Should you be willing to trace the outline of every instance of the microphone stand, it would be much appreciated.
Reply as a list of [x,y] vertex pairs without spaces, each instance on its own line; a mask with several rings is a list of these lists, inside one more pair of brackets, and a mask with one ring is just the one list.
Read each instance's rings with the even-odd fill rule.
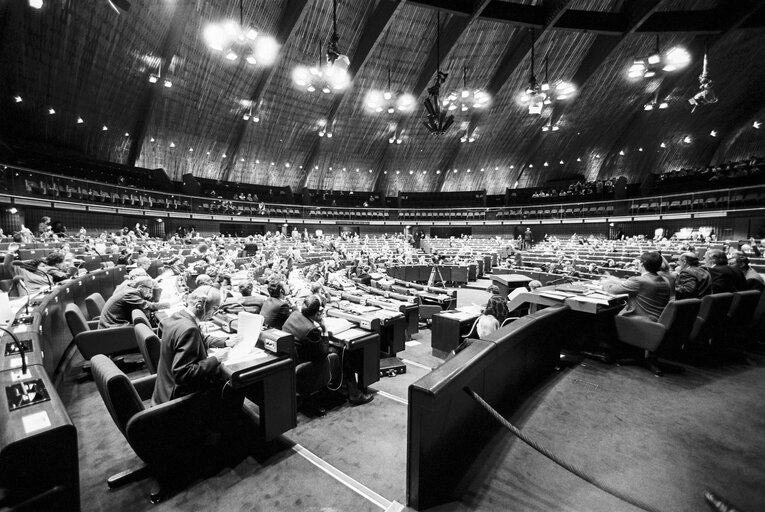
[[0,331],[4,332],[11,336],[19,352],[22,362],[22,375],[27,374],[27,364],[25,354],[25,350],[23,345],[15,334],[11,331],[3,327],[0,327]]
[[22,277],[20,276],[16,276],[13,278],[13,282],[18,285],[25,290],[27,296],[27,300],[25,304],[25,315],[28,316],[29,312],[28,310],[31,297]]

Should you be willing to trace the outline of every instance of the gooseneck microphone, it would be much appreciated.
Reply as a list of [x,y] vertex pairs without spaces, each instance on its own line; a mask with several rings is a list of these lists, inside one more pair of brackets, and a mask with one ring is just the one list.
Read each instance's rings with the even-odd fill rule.
[[25,315],[29,316],[29,309],[28,311],[30,300],[30,296],[29,291],[26,286],[23,277],[19,276],[13,276],[13,284],[19,287],[24,289],[27,295],[27,300],[25,304]]
[[27,366],[24,347],[16,335],[11,331],[3,327],[0,327],[0,331],[4,332],[11,336],[19,352],[21,358],[22,364],[22,375],[25,375],[27,372]]

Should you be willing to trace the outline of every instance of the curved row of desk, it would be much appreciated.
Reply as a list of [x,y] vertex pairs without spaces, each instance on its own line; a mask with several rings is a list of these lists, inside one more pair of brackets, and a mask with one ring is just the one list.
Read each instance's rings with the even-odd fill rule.
[[125,267],[119,266],[86,274],[53,287],[50,292],[30,299],[28,313],[25,304],[28,299],[23,297],[15,301],[19,309],[12,325],[8,326],[26,347],[27,373],[22,374],[22,358],[10,335],[3,333],[0,344],[0,423],[4,426],[0,438],[0,508],[7,507],[35,510],[80,510],[77,432],[54,385],[68,372],[68,363],[73,353],[72,338],[64,317],[66,304],[75,304],[86,314],[85,297],[96,292],[108,297],[125,278]]

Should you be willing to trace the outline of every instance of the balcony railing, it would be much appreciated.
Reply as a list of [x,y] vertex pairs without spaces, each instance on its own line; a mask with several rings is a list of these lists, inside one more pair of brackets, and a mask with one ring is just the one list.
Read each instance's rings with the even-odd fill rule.
[[65,177],[10,165],[0,166],[0,193],[19,198],[26,197],[45,201],[161,212],[174,212],[225,218],[220,220],[263,221],[288,221],[294,219],[309,221],[341,221],[351,223],[434,223],[463,222],[514,223],[526,220],[561,221],[589,218],[617,220],[640,216],[701,214],[727,210],[765,209],[765,185],[733,188],[682,194],[655,196],[624,200],[568,202],[502,207],[416,209],[331,207],[258,203],[237,200],[164,193]]

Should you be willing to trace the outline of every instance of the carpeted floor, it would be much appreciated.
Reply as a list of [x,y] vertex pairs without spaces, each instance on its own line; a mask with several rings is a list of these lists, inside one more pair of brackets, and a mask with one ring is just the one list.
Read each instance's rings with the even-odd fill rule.
[[[666,511],[704,511],[703,490],[711,487],[747,512],[765,510],[765,359],[756,355],[747,362],[713,369],[690,368],[683,374],[657,378],[642,368],[609,366],[589,361],[557,373],[536,391],[511,421],[541,444],[597,478]],[[426,328],[399,356],[410,362],[405,374],[379,380],[372,388],[378,392],[373,403],[355,408],[342,403],[320,418],[298,417],[298,426],[269,447],[241,448],[235,456],[222,461],[210,459],[208,474],[194,477],[189,485],[163,503],[151,505],[147,498],[152,483],[146,479],[113,491],[106,490],[106,477],[140,463],[110,418],[92,382],[66,381],[60,391],[79,434],[82,510],[124,511],[143,510],[292,510],[347,511],[381,510],[390,502],[405,504],[407,387],[441,361],[430,354],[430,332]],[[443,510],[592,511],[628,511],[637,510],[563,470],[503,430],[465,478],[463,500],[437,508]],[[376,503],[347,487],[312,462],[305,454],[313,454],[382,498]],[[460,290],[460,304],[483,303],[487,295],[482,290]]]

